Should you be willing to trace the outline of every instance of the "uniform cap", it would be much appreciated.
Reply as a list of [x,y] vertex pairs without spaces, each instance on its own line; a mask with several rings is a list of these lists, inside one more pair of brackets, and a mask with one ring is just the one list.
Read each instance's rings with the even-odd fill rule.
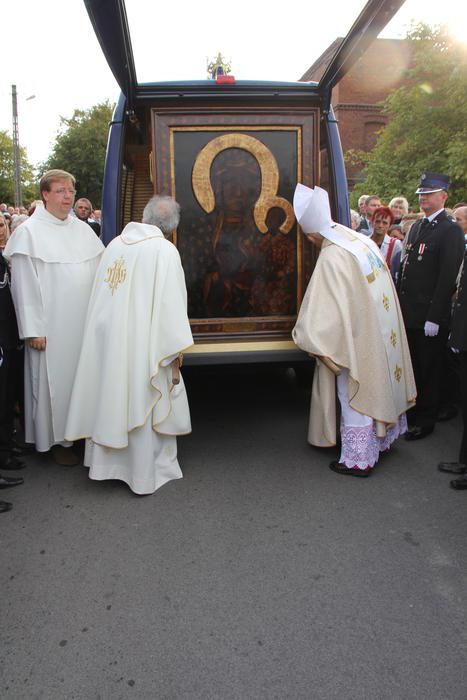
[[427,194],[444,190],[448,192],[450,181],[449,176],[442,174],[424,172],[421,176],[419,185],[416,194]]

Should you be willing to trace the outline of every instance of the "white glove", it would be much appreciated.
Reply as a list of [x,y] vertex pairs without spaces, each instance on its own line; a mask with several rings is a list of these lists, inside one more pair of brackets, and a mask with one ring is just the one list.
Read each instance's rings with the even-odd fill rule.
[[438,333],[439,329],[439,325],[428,321],[426,321],[424,328],[424,330],[425,336],[430,337],[435,337]]
[[457,354],[461,351],[459,349],[452,347],[450,348],[453,353]]

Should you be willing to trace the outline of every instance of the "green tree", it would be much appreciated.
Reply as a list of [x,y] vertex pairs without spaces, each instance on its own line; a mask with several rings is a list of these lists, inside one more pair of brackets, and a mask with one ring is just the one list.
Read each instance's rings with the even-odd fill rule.
[[49,169],[60,168],[72,173],[76,179],[77,196],[88,197],[95,207],[99,209],[101,202],[104,164],[109,124],[111,120],[114,106],[107,101],[85,110],[76,109],[71,118],[61,117],[61,126],[50,156],[41,168],[42,172]]
[[417,203],[415,192],[422,171],[442,172],[451,175],[450,205],[467,197],[467,48],[452,38],[445,27],[431,28],[421,23],[410,30],[407,38],[413,46],[414,66],[406,72],[407,85],[393,91],[384,102],[384,111],[390,118],[388,125],[382,129],[375,146],[371,152],[349,151],[346,155],[347,160],[364,166],[364,181],[355,187],[351,196],[351,205],[355,207],[360,193],[378,193],[384,201],[400,194],[404,194],[413,205]]
[[[14,170],[13,141],[7,131],[0,131],[0,202],[4,202],[10,204],[14,204]],[[35,176],[33,168],[27,159],[25,148],[20,148],[21,171],[22,193],[23,203],[29,203],[38,197],[38,189],[35,183]]]

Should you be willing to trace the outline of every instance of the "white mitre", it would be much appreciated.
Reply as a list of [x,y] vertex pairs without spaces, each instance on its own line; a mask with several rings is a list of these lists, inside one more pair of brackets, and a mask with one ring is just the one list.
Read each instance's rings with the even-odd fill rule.
[[325,237],[325,233],[332,232],[333,223],[331,216],[328,193],[320,187],[316,187],[312,189],[300,183],[297,183],[293,200],[293,206],[296,217],[302,229],[306,233],[319,233]]
[[305,233],[318,233],[333,243],[346,249],[356,257],[365,275],[371,274],[372,268],[371,259],[369,259],[369,251],[377,256],[379,260],[383,260],[378,246],[366,236],[332,220],[328,194],[325,190],[317,186],[312,189],[298,182],[295,190],[293,202],[294,211],[299,224]]

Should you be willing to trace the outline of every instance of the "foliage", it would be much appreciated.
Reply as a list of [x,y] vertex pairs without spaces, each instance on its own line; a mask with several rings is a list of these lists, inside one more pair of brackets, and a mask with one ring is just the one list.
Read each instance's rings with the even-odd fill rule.
[[49,158],[41,167],[41,172],[50,169],[57,168],[65,170],[73,174],[76,180],[77,197],[86,197],[90,199],[94,207],[99,208],[101,204],[104,165],[109,124],[111,120],[114,106],[106,101],[85,110],[76,109],[71,118],[61,117],[61,127]]
[[351,197],[351,205],[355,207],[360,193],[378,193],[384,201],[389,201],[393,196],[405,195],[411,204],[417,204],[415,192],[420,176],[425,170],[450,174],[451,182],[449,205],[467,197],[467,48],[450,37],[445,27],[431,28],[421,23],[410,29],[407,38],[413,46],[414,66],[406,72],[406,85],[390,93],[384,103],[384,111],[390,118],[389,124],[383,129],[372,152],[350,151],[346,154],[347,161],[363,165],[365,179],[354,188]]
[[[14,205],[14,171],[13,140],[6,131],[0,131],[0,202]],[[25,148],[20,148],[22,195],[23,203],[28,204],[38,197],[38,189],[36,185],[33,168],[27,159]]]

